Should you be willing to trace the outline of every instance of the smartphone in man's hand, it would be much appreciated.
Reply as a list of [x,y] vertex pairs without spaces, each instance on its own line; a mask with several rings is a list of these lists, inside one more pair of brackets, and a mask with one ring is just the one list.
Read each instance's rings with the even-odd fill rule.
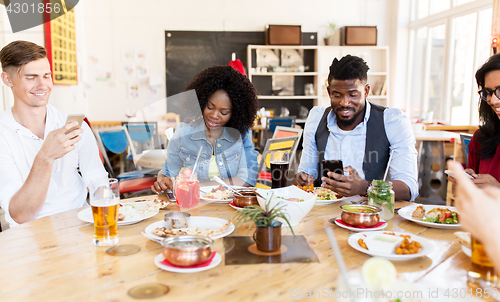
[[344,173],[343,168],[343,164],[341,160],[323,160],[322,163],[322,173],[323,177],[327,177],[338,181],[338,180],[332,177],[328,176],[327,172],[332,172],[343,175]]
[[75,121],[78,122],[78,125],[66,131],[65,134],[67,134],[81,127],[82,124],[85,117],[85,115],[83,114],[72,114],[67,116],[66,124],[70,123]]

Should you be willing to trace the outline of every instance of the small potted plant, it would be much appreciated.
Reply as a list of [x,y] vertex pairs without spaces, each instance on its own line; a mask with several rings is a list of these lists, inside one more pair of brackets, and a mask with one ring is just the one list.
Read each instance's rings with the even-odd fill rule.
[[273,252],[279,250],[281,246],[281,225],[283,224],[275,219],[279,218],[283,219],[288,225],[293,235],[295,235],[293,229],[290,224],[285,212],[282,211],[283,204],[279,203],[274,206],[275,207],[270,208],[270,203],[271,198],[267,200],[265,208],[255,205],[248,206],[236,212],[233,217],[233,221],[235,221],[236,227],[249,221],[253,221],[256,226],[256,230],[253,236],[253,238],[256,243],[257,249],[264,252]]
[[335,23],[331,22],[329,22],[327,28],[327,33],[324,39],[325,45],[334,45],[333,37],[336,25]]

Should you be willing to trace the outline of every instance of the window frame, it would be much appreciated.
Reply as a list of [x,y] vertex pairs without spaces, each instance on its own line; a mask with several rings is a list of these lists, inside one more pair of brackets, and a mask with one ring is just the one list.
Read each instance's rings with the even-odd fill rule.
[[[427,112],[429,106],[429,102],[430,60],[429,60],[432,47],[431,42],[431,29],[440,25],[445,25],[445,32],[444,51],[445,57],[443,69],[444,73],[442,83],[443,87],[441,95],[445,102],[445,111],[442,115],[446,122],[451,122],[451,107],[453,99],[452,90],[453,82],[454,46],[454,40],[455,28],[453,20],[456,18],[474,13],[476,13],[476,27],[474,51],[473,55],[474,63],[474,72],[484,62],[480,62],[479,57],[480,23],[481,11],[494,7],[491,0],[476,0],[455,7],[455,0],[450,0],[450,9],[418,19],[410,21],[408,26],[409,34],[409,52],[407,86],[406,99],[409,100],[406,105],[406,111],[410,114],[411,106],[410,101],[411,99],[412,89],[423,89],[423,93],[422,112]],[[420,28],[426,28],[427,38],[424,62],[424,71],[423,88],[413,86],[413,70],[412,62],[415,54],[414,52],[416,33]],[[473,121],[477,121],[477,108],[474,102],[476,90],[472,89],[471,94],[470,111],[468,124],[472,124]],[[417,4],[418,0],[412,0],[410,16],[417,16]],[[431,0],[429,2],[428,12],[430,10]]]

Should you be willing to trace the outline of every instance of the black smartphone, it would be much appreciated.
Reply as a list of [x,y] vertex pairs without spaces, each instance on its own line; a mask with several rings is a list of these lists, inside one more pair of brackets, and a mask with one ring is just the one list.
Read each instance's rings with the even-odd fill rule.
[[173,193],[169,188],[168,191],[166,193],[170,200],[170,201],[175,202],[176,200],[176,198]]
[[322,163],[322,173],[323,177],[328,177],[337,180],[337,179],[328,176],[327,173],[329,172],[333,172],[339,174],[344,174],[343,168],[343,164],[341,160],[323,160]]

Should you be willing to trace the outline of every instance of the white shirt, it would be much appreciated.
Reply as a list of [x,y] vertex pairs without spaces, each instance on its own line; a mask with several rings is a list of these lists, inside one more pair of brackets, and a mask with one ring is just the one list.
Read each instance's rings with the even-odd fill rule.
[[[387,108],[384,112],[384,123],[386,134],[390,144],[390,151],[394,150],[394,154],[389,169],[391,180],[401,180],[410,188],[412,201],[418,196],[418,178],[417,155],[415,147],[415,138],[412,130],[410,121],[401,110],[394,108]],[[366,101],[366,111],[363,121],[350,131],[345,131],[339,128],[336,122],[336,118],[335,114],[332,110],[327,117],[327,126],[329,131],[329,135],[325,150],[324,158],[334,160],[341,159],[344,167],[349,165],[356,169],[361,178],[366,179],[362,168],[365,152],[367,123],[370,116],[371,105]],[[318,161],[318,154],[315,136],[317,128],[326,108],[325,106],[318,106],[311,109],[305,126],[303,148],[300,164],[298,170],[317,177]],[[379,160],[372,157],[372,161]]]
[[[91,180],[108,177],[100,159],[97,144],[92,132],[86,123],[83,123],[82,128],[81,140],[76,144],[76,148],[61,158],[55,160],[45,202],[35,219],[84,206],[86,204],[87,188]],[[11,227],[18,225],[11,217],[9,211],[9,204],[11,199],[23,185],[29,174],[35,158],[44,143],[44,139],[40,139],[29,130],[16,122],[11,109],[0,113],[0,205],[5,211],[5,218]],[[65,125],[67,115],[59,111],[51,105],[46,105],[47,113],[44,138],[52,131],[60,128]],[[82,175],[77,172],[79,167]]]

